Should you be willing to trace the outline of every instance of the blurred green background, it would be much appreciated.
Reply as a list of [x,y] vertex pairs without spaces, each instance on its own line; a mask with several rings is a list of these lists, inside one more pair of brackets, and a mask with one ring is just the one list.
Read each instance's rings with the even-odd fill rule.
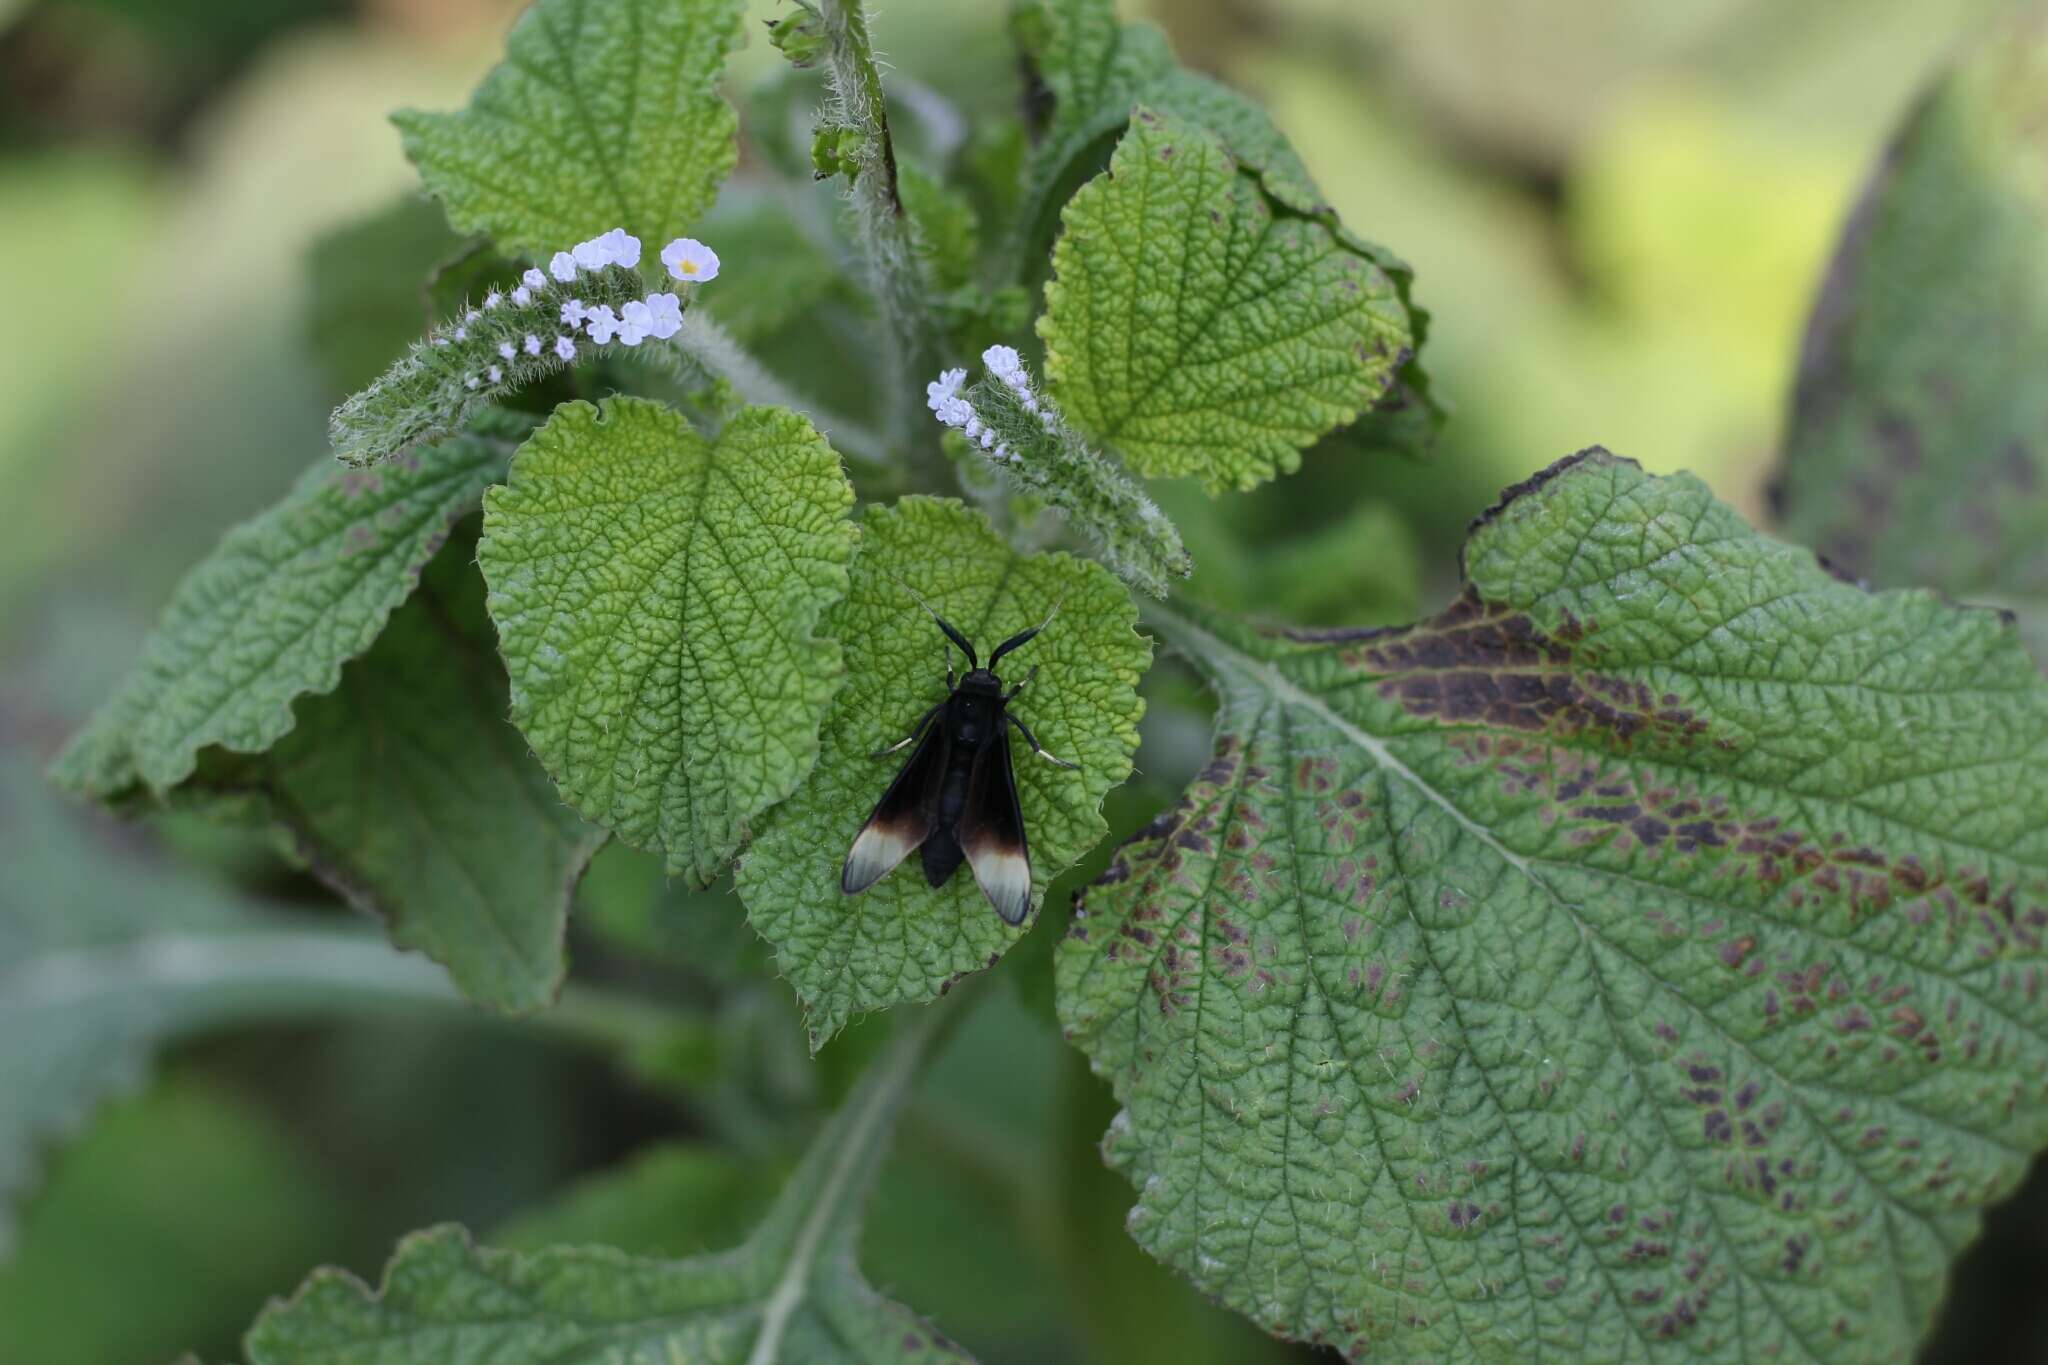
[[[1297,475],[1222,506],[1170,488],[1211,598],[1315,620],[1398,620],[1446,598],[1462,526],[1506,484],[1579,447],[1600,442],[1659,471],[1691,469],[1760,522],[1805,310],[1857,186],[1920,84],[1997,9],[1982,0],[1153,0],[1125,7],[1168,28],[1182,56],[1263,98],[1350,224],[1409,259],[1434,320],[1426,360],[1454,415],[1430,460],[1408,462],[1326,442]],[[384,115],[397,104],[453,108],[498,53],[511,0],[0,0],[0,510],[0,826],[57,832],[0,844],[42,865],[0,868],[0,920],[89,914],[106,899],[221,898],[338,916],[329,897],[260,842],[165,818],[137,832],[62,806],[30,778],[120,674],[179,572],[325,452],[324,413],[339,394],[308,340],[305,259],[319,235],[384,208],[414,182]],[[626,980],[700,1011],[722,1061],[652,1059],[636,1077],[604,1071],[544,1031],[465,1019],[452,1010],[218,1034],[185,1043],[49,1160],[0,1273],[0,1365],[134,1365],[193,1349],[223,1360],[261,1303],[325,1261],[373,1274],[401,1232],[452,1218],[518,1245],[569,1236],[686,1251],[736,1238],[868,1045],[860,1028],[814,1065],[729,896],[671,894],[643,861],[609,852],[586,886],[574,933],[578,977]],[[865,1255],[872,1278],[991,1361],[1226,1362],[1311,1358],[1267,1344],[1146,1261],[1120,1233],[1130,1192],[1095,1159],[1111,1105],[1049,1023],[1049,923],[999,970],[1011,988],[994,993],[925,1083],[878,1196]],[[2048,1267],[2048,1200],[2034,1182],[1964,1265],[1932,1360],[2048,1359],[2040,1276]],[[890,60],[974,114],[1009,107],[1018,88],[995,0],[891,0],[877,20]],[[1155,682],[1140,781],[1113,802],[1119,826],[1143,821],[1207,745],[1196,696],[1166,670]],[[741,91],[775,75],[758,27],[733,72]]]

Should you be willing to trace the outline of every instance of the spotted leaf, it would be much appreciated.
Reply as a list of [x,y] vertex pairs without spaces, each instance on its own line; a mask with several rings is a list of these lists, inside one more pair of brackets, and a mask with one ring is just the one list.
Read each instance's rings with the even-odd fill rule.
[[1221,701],[1214,756],[1180,801],[1115,857],[1057,957],[1060,1017],[1124,1104],[1105,1149],[1141,1192],[1128,1224],[1141,1244],[1274,1333],[1401,1360],[1897,1360],[1910,1355],[1985,1204],[2012,1190],[2048,1132],[2048,695],[2007,620],[1918,593],[1869,594],[1828,574],[1810,554],[1759,537],[1692,477],[1655,478],[1598,450],[1568,459],[1508,495],[1467,542],[1465,593],[1440,616],[1408,629],[1273,633],[1217,617],[1158,616],[1160,630],[1209,676]]
[[2048,388],[2040,380],[2048,368],[2048,28],[2037,20],[1987,47],[1944,78],[1909,118],[1878,168],[1846,232],[1809,326],[1787,445],[1780,504],[1786,529],[1843,567],[1882,586],[1925,586],[2015,610],[2038,659],[2048,664]]

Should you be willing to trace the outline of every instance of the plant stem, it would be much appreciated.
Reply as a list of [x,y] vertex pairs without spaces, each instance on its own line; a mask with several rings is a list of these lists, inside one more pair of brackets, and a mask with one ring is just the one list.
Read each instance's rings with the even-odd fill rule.
[[827,1258],[853,1259],[860,1229],[860,1214],[888,1149],[898,1115],[925,1063],[967,1011],[964,997],[977,994],[968,982],[942,998],[902,1018],[888,1047],[870,1064],[848,1097],[815,1140],[750,1245],[781,1248],[784,1266],[762,1311],[760,1328],[748,1358],[749,1365],[772,1365],[783,1358],[782,1347],[791,1323],[813,1286],[814,1267]]
[[[53,1008],[104,993],[114,981],[124,990],[160,1002],[185,1034],[261,1020],[378,1016],[405,1005],[492,1021],[466,1003],[441,968],[421,957],[396,951],[381,936],[334,926],[260,928],[232,933],[159,933],[117,944],[65,950],[37,959],[35,974],[9,1001],[16,1009]],[[564,989],[556,1006],[522,1022],[538,1031],[623,1051],[671,1036],[694,1022],[692,1015],[604,988],[573,984]]]
[[892,344],[884,370],[888,386],[891,442],[910,452],[921,473],[942,477],[948,472],[935,432],[918,430],[932,424],[917,422],[916,385],[939,371],[939,328],[929,304],[915,225],[903,208],[880,74],[875,61],[866,12],[859,0],[818,0],[829,43],[826,67],[832,94],[832,116],[865,136],[850,190],[858,238]]

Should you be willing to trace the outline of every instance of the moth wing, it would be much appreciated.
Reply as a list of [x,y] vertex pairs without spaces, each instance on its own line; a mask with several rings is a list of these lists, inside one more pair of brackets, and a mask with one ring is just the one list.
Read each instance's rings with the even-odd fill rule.
[[969,779],[965,803],[955,833],[981,889],[1000,917],[1011,925],[1021,924],[1029,911],[1031,880],[1027,841],[1013,772],[1007,726],[999,726],[992,741],[977,754]]
[[936,710],[926,718],[924,736],[877,803],[849,850],[842,871],[842,891],[847,894],[860,893],[884,876],[924,842],[933,830],[937,788],[947,766],[950,744],[946,727]]

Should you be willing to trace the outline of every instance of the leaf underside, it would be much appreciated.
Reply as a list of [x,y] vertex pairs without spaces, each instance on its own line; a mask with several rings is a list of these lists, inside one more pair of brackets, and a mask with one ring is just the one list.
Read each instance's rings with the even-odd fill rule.
[[2048,96],[2048,37],[2037,29],[1988,45],[1918,105],[1874,176],[1847,230],[1809,325],[1786,450],[1780,508],[1786,532],[1879,586],[1925,586],[2016,610],[2037,658],[2048,662],[2048,384]]
[[491,586],[489,605],[510,675],[513,717],[570,803],[633,845],[664,854],[670,869],[707,884],[723,870],[761,812],[788,794],[809,770],[818,750],[817,726],[841,680],[840,644],[816,629],[824,610],[844,593],[853,550],[852,493],[833,451],[804,417],[784,409],[749,408],[734,416],[714,443],[697,433],[680,414],[650,400],[565,404],[513,459],[509,483],[489,494],[479,561]]
[[1129,774],[1141,706],[1134,687],[1150,659],[1128,593],[1100,566],[1062,554],[1021,555],[1002,542],[984,517],[952,501],[915,497],[867,511],[849,593],[825,616],[825,631],[845,644],[846,682],[826,717],[818,761],[808,780],[771,815],[741,864],[736,882],[754,927],[776,948],[778,967],[805,1002],[814,1049],[861,1012],[934,998],[959,976],[988,966],[1027,930],[1002,924],[965,866],[940,890],[927,887],[915,856],[856,897],[839,890],[839,870],[853,839],[908,751],[877,760],[872,753],[899,740],[946,693],[947,645],[918,597],[966,633],[986,657],[996,643],[1060,610],[1043,633],[1003,662],[1011,684],[1037,666],[1037,677],[1012,705],[1050,752],[1080,765],[1076,772],[1053,768],[1012,738],[1014,766],[1030,848],[1034,904],[1049,880],[1099,841],[1106,829],[1098,810],[1102,797]]
[[737,115],[717,90],[726,57],[740,42],[741,5],[735,0],[539,0],[508,35],[506,57],[480,84],[466,110],[452,113],[401,112],[394,117],[410,157],[458,230],[489,233],[501,248],[541,258],[620,225],[656,246],[684,233],[704,213],[737,160]]
[[1747,527],[1692,477],[1661,479],[1591,451],[1512,491],[1467,543],[1468,591],[1443,615],[1407,630],[1263,633],[1221,618],[1160,617],[1161,630],[1211,678],[1221,700],[1215,756],[1181,800],[1120,853],[1086,902],[1056,962],[1062,1022],[1124,1103],[1105,1150],[1139,1189],[1132,1234],[1203,1289],[1278,1334],[1406,1360],[1667,1359],[1899,1360],[1939,1303],[1948,1264],[2047,1137],[2048,693],[2005,621],[1918,593],[1867,594]]
[[470,434],[404,453],[376,470],[350,471],[326,462],[312,468],[283,502],[227,534],[214,552],[181,580],[129,678],[57,761],[58,782],[83,795],[112,800],[141,787],[159,796],[188,778],[207,747],[259,754],[291,729],[296,699],[333,690],[344,664],[370,647],[458,519],[474,509],[483,489],[500,475],[526,420],[492,412]]
[[1299,466],[1300,449],[1360,416],[1386,392],[1412,349],[1409,320],[1387,273],[1321,223],[1275,203],[1218,138],[1194,124],[1140,107],[1104,175],[1082,188],[1067,205],[1039,331],[1046,344],[1046,370],[1067,416],[1146,476],[1198,476],[1211,492],[1248,487]]
[[199,800],[249,798],[255,817],[278,825],[309,868],[359,909],[385,920],[393,943],[441,961],[468,1000],[495,1009],[522,1014],[546,1007],[558,992],[567,968],[563,939],[572,892],[605,835],[568,809],[507,718],[507,684],[474,565],[476,527],[471,519],[431,563],[416,593],[395,613],[373,648],[346,667],[334,692],[300,700],[295,728],[263,756],[208,755],[187,791]]

